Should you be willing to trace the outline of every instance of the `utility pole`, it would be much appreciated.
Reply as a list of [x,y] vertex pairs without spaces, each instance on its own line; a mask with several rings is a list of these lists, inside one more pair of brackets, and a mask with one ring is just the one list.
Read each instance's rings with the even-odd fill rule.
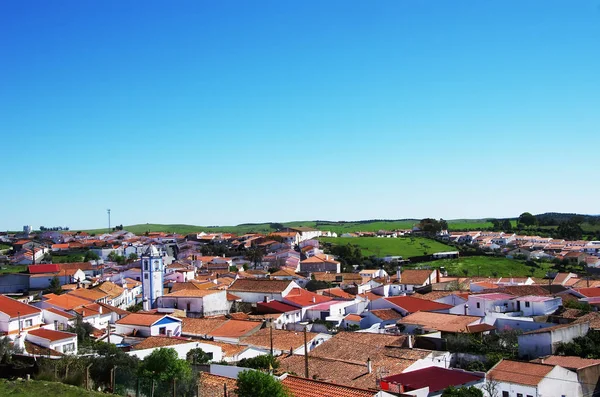
[[110,219],[111,210],[109,209],[107,209],[108,219],[108,233],[112,232],[111,231],[111,217]]
[[176,380],[177,379],[173,378],[172,383],[172,396],[175,397],[176,397]]
[[305,378],[308,378],[309,376],[308,356],[307,336],[307,329],[305,325],[304,330],[304,334],[305,360]]
[[269,322],[270,328],[270,354],[272,358],[273,356],[273,331],[272,320],[271,318]]

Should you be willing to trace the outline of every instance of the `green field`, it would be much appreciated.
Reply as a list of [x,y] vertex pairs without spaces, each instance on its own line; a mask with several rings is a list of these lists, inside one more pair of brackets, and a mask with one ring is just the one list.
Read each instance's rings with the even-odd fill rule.
[[406,258],[439,252],[454,251],[454,248],[434,240],[423,238],[410,238],[406,237],[396,238],[379,238],[373,237],[343,238],[339,237],[337,238],[320,238],[324,242],[328,242],[333,244],[342,245],[350,244],[359,246],[362,250],[363,256],[370,257],[368,256],[384,257],[388,255],[399,255]]
[[55,382],[39,381],[8,381],[4,379],[0,379],[0,396],[23,397],[39,396],[52,397],[108,397],[117,395],[89,391],[84,390],[86,389]]
[[27,266],[25,265],[3,265],[1,266],[0,267],[0,274],[19,273],[27,270]]
[[[462,257],[458,259],[447,259],[418,264],[415,266],[430,266],[434,268],[445,267],[449,276],[465,276],[464,270],[467,270],[467,274],[472,277],[479,276],[485,277],[497,275],[499,277],[524,277],[532,275],[532,268],[526,266],[524,261],[513,260],[501,257],[475,256],[469,257]],[[533,269],[533,276],[538,277],[544,277],[551,265],[548,263],[541,263],[539,269]]]

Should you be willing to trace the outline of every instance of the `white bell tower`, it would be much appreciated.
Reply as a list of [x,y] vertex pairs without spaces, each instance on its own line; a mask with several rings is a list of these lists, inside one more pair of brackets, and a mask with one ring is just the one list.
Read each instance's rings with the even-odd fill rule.
[[158,250],[154,245],[150,245],[141,256],[143,299],[143,310],[149,310],[156,307],[156,298],[163,296],[164,272],[163,259]]

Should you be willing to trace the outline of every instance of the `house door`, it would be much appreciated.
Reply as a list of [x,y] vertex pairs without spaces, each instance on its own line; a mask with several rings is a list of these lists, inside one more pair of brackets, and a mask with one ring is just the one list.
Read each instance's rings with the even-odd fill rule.
[[191,310],[191,303],[189,302],[187,302],[187,304],[186,308],[189,313]]
[[517,301],[517,311],[521,311],[521,302],[519,301]]

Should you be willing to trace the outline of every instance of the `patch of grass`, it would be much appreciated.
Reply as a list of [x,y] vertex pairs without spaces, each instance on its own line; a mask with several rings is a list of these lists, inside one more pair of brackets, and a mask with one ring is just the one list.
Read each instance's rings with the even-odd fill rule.
[[336,238],[320,238],[324,242],[328,242],[339,245],[346,245],[348,244],[360,246],[363,256],[369,256],[384,257],[388,255],[399,255],[406,258],[425,255],[426,251],[428,255],[438,252],[455,251],[456,249],[452,247],[434,240],[419,237],[415,238],[402,237],[398,238],[381,238],[371,237],[343,238],[340,237]]
[[479,276],[483,277],[494,276],[495,273],[500,277],[524,277],[532,275],[536,277],[544,277],[546,273],[552,265],[551,263],[538,263],[539,268],[533,268],[526,265],[524,261],[510,259],[502,257],[484,256],[471,256],[455,259],[447,259],[418,264],[418,266],[428,266],[434,268],[445,267],[449,276],[458,276],[465,277],[464,271],[467,271],[468,276],[474,277]]
[[27,266],[25,265],[3,265],[1,266],[0,267],[0,274],[19,273],[27,270]]
[[7,249],[11,249],[11,246],[4,244],[0,244],[0,251],[7,250]]
[[108,394],[90,391],[77,387],[55,382],[37,381],[8,381],[4,379],[0,379],[0,396],[23,397],[39,396],[50,397],[100,397],[117,396],[112,394]]

